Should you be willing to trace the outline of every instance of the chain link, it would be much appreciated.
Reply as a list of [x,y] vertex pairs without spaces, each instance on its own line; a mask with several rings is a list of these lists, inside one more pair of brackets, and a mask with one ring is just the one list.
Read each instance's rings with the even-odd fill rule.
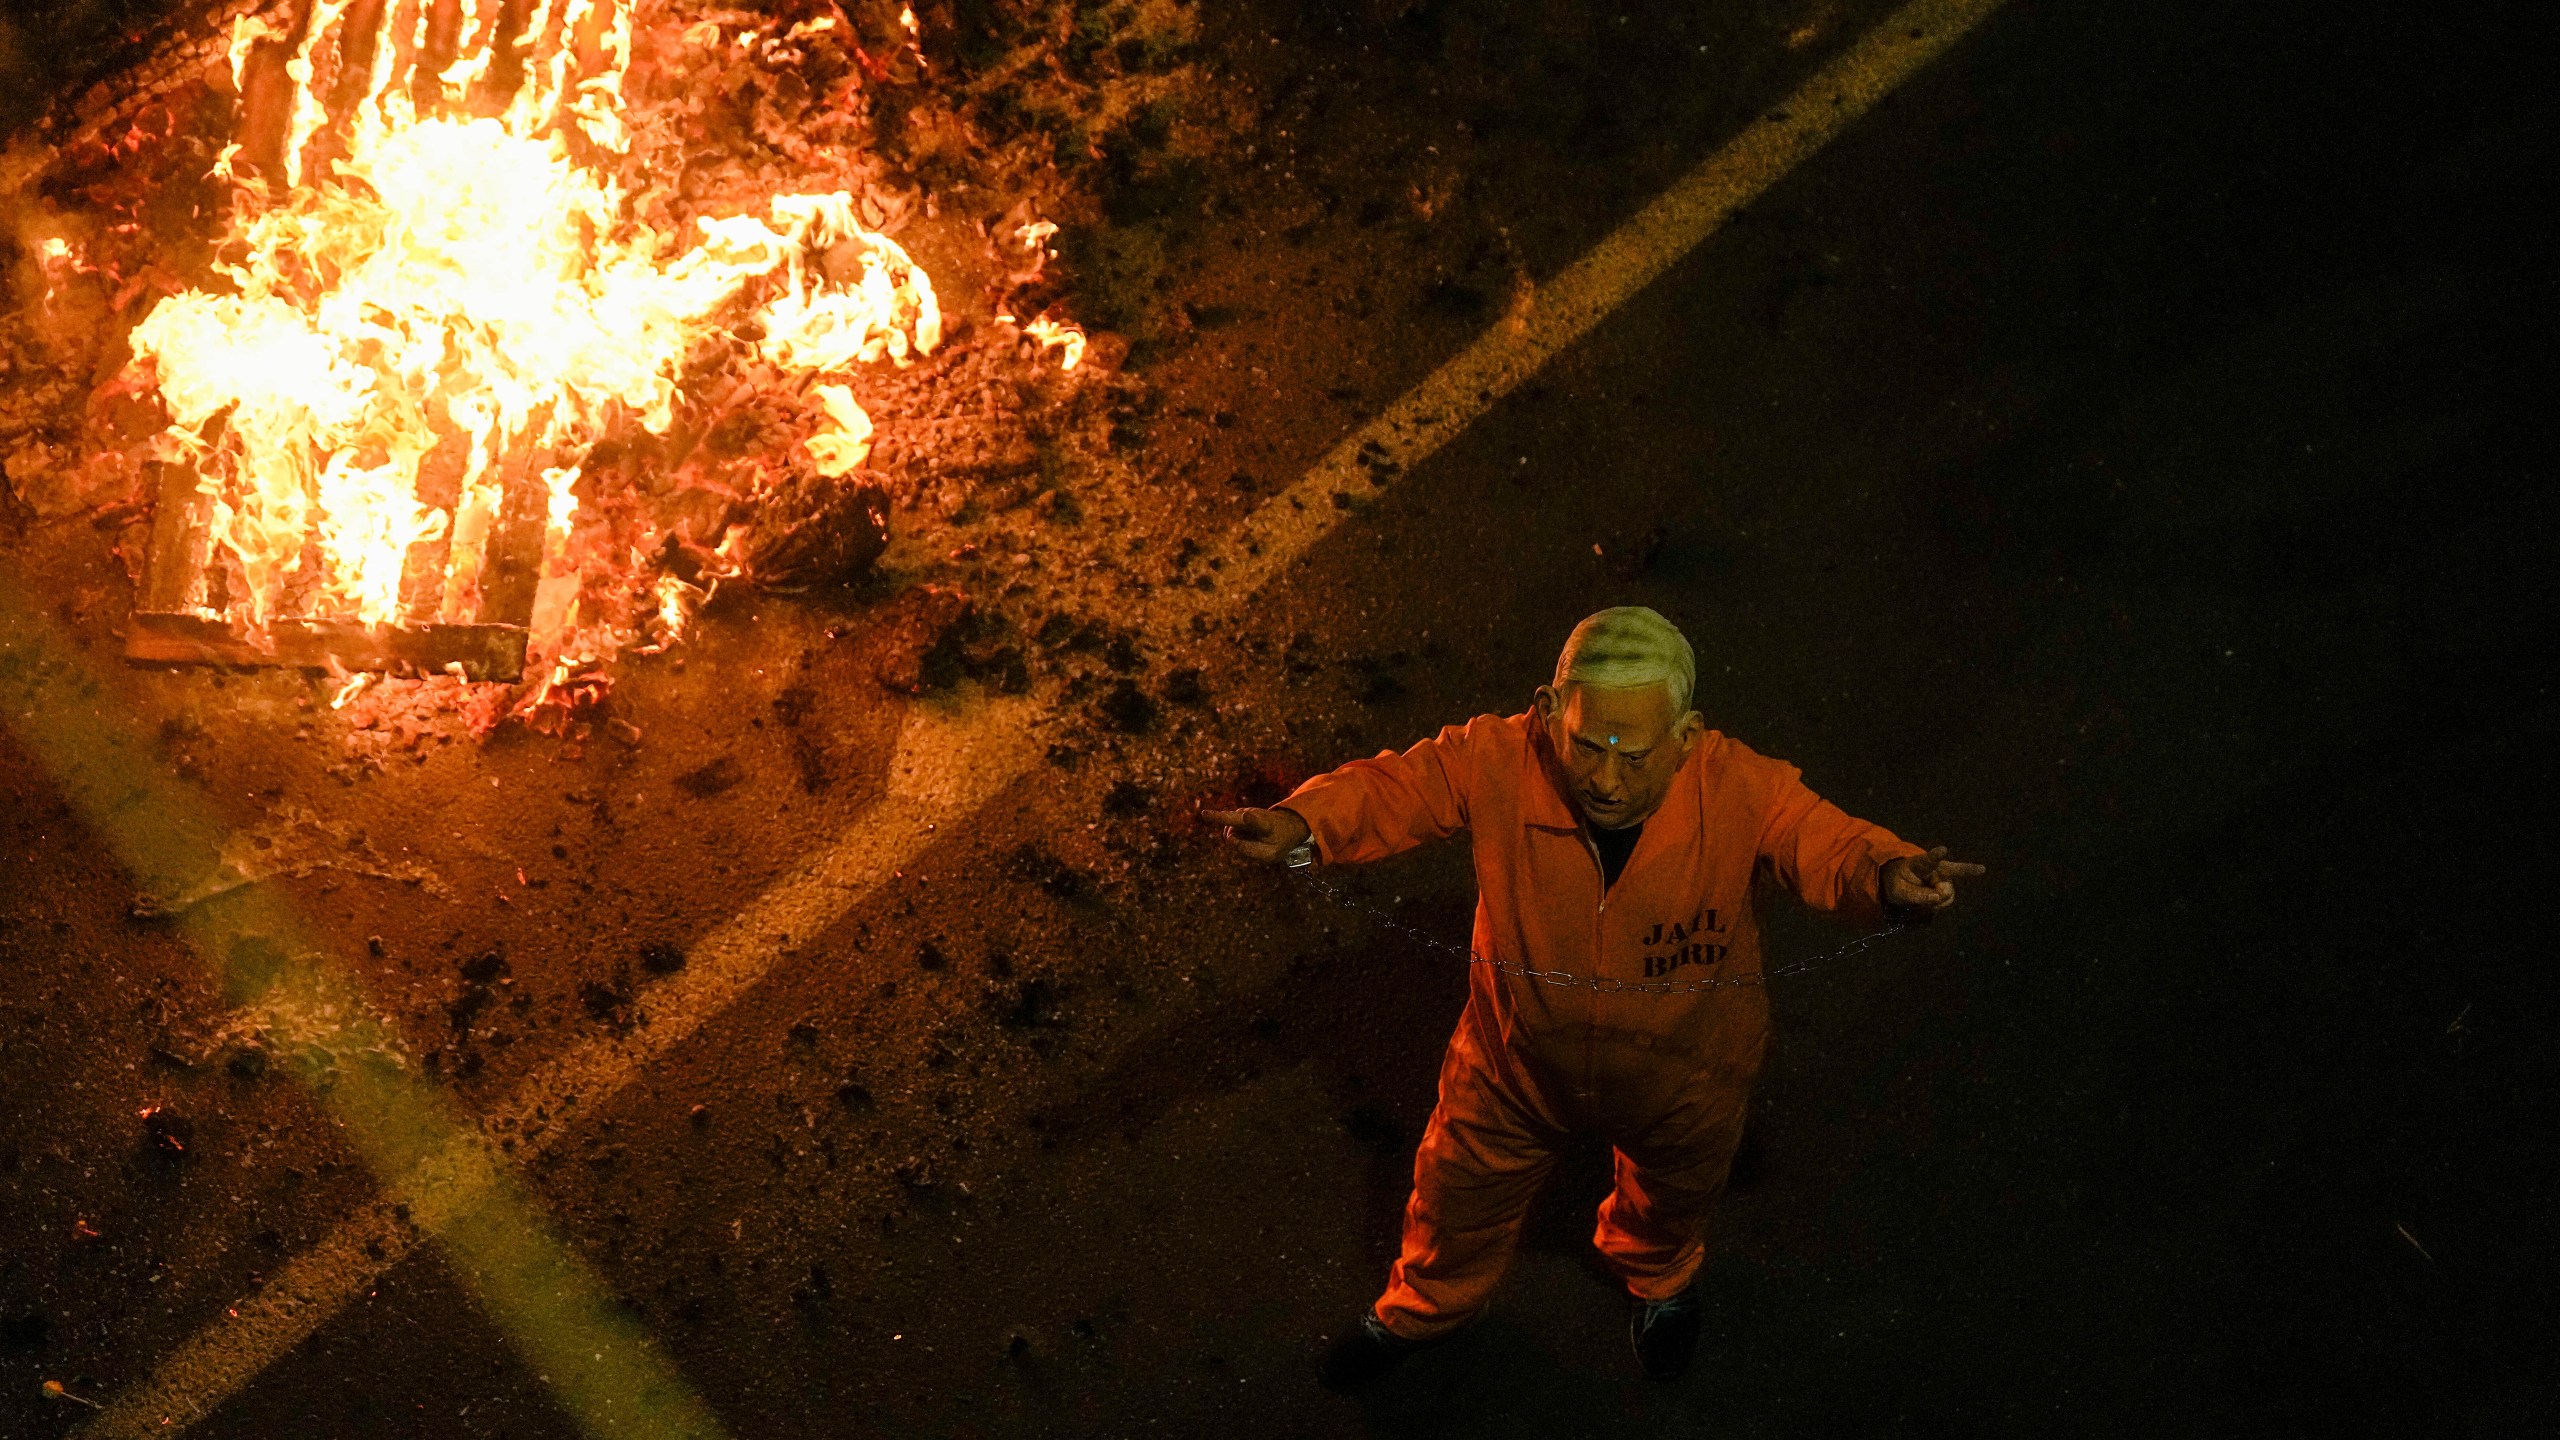
[[1771,978],[1797,974],[1859,954],[1877,942],[1911,927],[1894,923],[1829,952],[1746,977],[1720,977],[1681,981],[1665,980],[1637,981],[1579,975],[1566,970],[1538,970],[1524,963],[1488,958],[1404,922],[1383,908],[1362,903],[1308,867],[1293,867],[1315,891],[1340,907],[1364,915],[1423,946],[1458,958],[1469,964],[1491,966],[1496,972],[1550,986],[1588,988],[1598,993],[1693,994],[1724,988],[1765,987]]

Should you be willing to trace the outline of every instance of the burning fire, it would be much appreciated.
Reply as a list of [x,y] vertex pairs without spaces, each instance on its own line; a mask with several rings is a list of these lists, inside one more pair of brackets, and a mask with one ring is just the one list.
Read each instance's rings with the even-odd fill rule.
[[[1087,337],[1079,326],[1044,315],[1023,324],[1009,314],[1000,314],[995,318],[1006,323],[1017,324],[1023,334],[1037,343],[1044,353],[1053,349],[1061,351],[1061,370],[1073,371],[1081,361],[1087,347]],[[1041,263],[1055,256],[1046,243],[1059,231],[1055,222],[1034,219],[1018,227],[1013,233],[1018,242],[1035,253]]]
[[[621,88],[632,56],[633,0],[537,0],[519,35],[502,34],[502,0],[462,0],[451,62],[430,61],[431,2],[390,0],[376,34],[357,34],[358,0],[317,0],[284,68],[293,83],[279,174],[239,174],[241,144],[224,150],[215,174],[236,182],[235,204],[216,268],[228,288],[168,295],[131,333],[134,361],[169,413],[159,457],[191,467],[206,508],[211,560],[187,605],[262,644],[281,619],[355,620],[369,626],[511,622],[529,626],[528,706],[649,629],[669,644],[708,590],[633,562],[640,604],[584,616],[573,539],[589,452],[619,425],[665,436],[677,418],[684,367],[707,346],[745,346],[817,400],[826,423],[803,443],[819,475],[846,478],[866,462],[874,426],[845,380],[858,365],[907,365],[941,343],[942,318],[930,278],[893,239],[864,227],[850,192],[774,195],[764,213],[700,218],[689,235],[641,224],[610,165],[631,143]],[[540,577],[529,615],[493,615],[488,583],[511,503],[541,524]],[[235,26],[229,55],[235,84],[247,89],[253,50],[292,40],[253,16]],[[1084,337],[1044,318],[1024,330],[1075,365]],[[520,66],[524,79],[498,114],[482,101],[492,74]],[[703,577],[738,573],[741,535],[731,530]],[[723,43],[708,21],[685,33],[691,45]]]
[[38,262],[47,282],[42,303],[49,307],[53,304],[58,289],[73,272],[87,269],[68,240],[55,235],[44,240],[38,250]]

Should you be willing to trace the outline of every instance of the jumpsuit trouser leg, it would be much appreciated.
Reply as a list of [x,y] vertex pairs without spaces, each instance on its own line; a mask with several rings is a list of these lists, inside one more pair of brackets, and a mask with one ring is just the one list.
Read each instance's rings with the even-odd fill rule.
[[1742,1131],[1748,1087],[1735,1094],[1696,1096],[1637,1133],[1615,1138],[1615,1187],[1599,1209],[1593,1241],[1608,1264],[1638,1299],[1650,1302],[1669,1299],[1687,1287],[1703,1261],[1703,1225],[1726,1184]]
[[1529,1203],[1553,1166],[1563,1134],[1529,1113],[1471,1061],[1455,1051],[1443,1062],[1439,1097],[1416,1156],[1413,1192],[1406,1206],[1400,1255],[1373,1310],[1385,1328],[1406,1339],[1431,1340],[1456,1329],[1482,1309],[1511,1260]]

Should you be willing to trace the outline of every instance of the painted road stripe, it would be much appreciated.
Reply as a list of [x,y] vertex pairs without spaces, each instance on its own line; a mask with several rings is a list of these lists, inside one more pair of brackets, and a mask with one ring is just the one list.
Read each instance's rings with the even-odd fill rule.
[[[417,1077],[342,965],[331,964],[275,887],[237,886],[171,913],[176,930],[219,993],[277,1018],[276,1069],[300,1082],[404,1217],[434,1239],[451,1272],[583,1433],[601,1440],[718,1440],[720,1424],[599,1273],[564,1241],[527,1185],[449,1088]],[[218,866],[224,835],[202,795],[152,760],[154,745],[91,665],[48,619],[26,606],[10,567],[0,563],[0,719],[146,898],[189,894]],[[308,1330],[340,1305],[343,1275],[385,1255],[378,1225],[340,1226],[319,1251],[299,1258],[261,1301],[270,1331]],[[184,1406],[218,1401],[217,1393],[143,1394],[133,1409],[195,1418]],[[251,1331],[246,1374],[254,1374],[273,1344]],[[213,1332],[212,1349],[241,1349],[242,1332]],[[379,1206],[362,1220],[387,1221],[395,1212]]]
[[1791,94],[1535,292],[1529,308],[1486,333],[1369,423],[1342,440],[1299,481],[1259,509],[1244,529],[1259,542],[1260,554],[1229,552],[1225,576],[1245,594],[1268,583],[1328,533],[1343,515],[1334,494],[1367,495],[1424,460],[1721,227],[1729,219],[1999,7],[2003,0],[1915,0],[1876,25]]
[[[1189,619],[1235,608],[1307,555],[1346,515],[1333,495],[1371,496],[1424,460],[1721,227],[1731,217],[1997,9],[2002,0],[1914,0],[1860,37],[1803,85],[1537,291],[1527,310],[1502,322],[1329,452],[1298,481],[1257,508],[1226,547],[1221,591],[1160,586],[1145,607],[1147,629],[1163,638],[1185,636]],[[1037,763],[1035,703],[1010,700],[919,702],[897,743],[888,795],[806,863],[692,948],[686,968],[644,994],[645,1026],[582,1042],[533,1072],[487,1120],[490,1133],[518,1137],[518,1154],[546,1149],[765,978],[800,941],[811,940]],[[165,1434],[210,1412],[374,1284],[416,1244],[417,1228],[395,1214],[394,1203],[468,1206],[473,1183],[494,1183],[480,1165],[464,1163],[439,1180],[402,1185],[352,1216],[222,1320],[177,1347],[150,1378],[121,1395],[80,1434],[98,1440]]]

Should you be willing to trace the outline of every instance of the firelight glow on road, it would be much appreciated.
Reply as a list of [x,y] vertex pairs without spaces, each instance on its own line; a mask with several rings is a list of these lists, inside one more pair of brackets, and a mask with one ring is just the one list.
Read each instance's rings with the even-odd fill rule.
[[[1300,480],[1259,507],[1224,547],[1223,591],[1160,590],[1143,610],[1148,628],[1161,636],[1180,633],[1192,616],[1236,607],[1284,573],[1340,521],[1333,493],[1371,494],[1424,460],[1716,231],[1738,209],[1760,195],[1998,9],[2001,0],[1915,0],[1859,37],[1797,90],[1538,290],[1529,311],[1498,324],[1367,425],[1345,438]],[[555,1116],[591,1113],[764,978],[783,960],[788,935],[813,935],[861,901],[885,877],[1010,786],[1036,759],[1030,702],[990,697],[916,706],[901,737],[888,796],[751,906],[698,944],[686,969],[641,997],[651,1022],[624,1035],[585,1041],[535,1072],[487,1124],[497,1132],[542,1106]],[[183,1343],[79,1433],[101,1440],[166,1434],[211,1412],[397,1265],[418,1238],[387,1195],[350,1217],[221,1321]],[[505,1186],[505,1170],[471,1170],[489,1187]],[[477,1203],[466,1185],[451,1201],[464,1210]],[[558,1386],[561,1372],[537,1365]]]

